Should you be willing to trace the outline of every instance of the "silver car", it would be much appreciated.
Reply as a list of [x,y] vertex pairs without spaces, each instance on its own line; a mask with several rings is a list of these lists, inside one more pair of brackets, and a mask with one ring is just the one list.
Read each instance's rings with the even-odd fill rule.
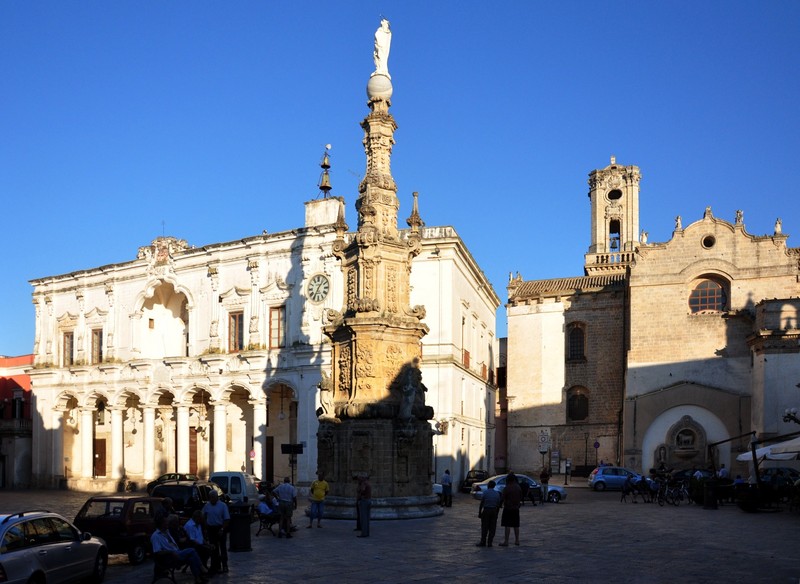
[[105,576],[108,560],[108,553],[104,542],[88,533],[82,533],[61,515],[45,511],[28,511],[20,513],[0,515],[0,581],[11,584],[21,583],[54,584],[77,582],[90,578],[97,583],[102,582]]

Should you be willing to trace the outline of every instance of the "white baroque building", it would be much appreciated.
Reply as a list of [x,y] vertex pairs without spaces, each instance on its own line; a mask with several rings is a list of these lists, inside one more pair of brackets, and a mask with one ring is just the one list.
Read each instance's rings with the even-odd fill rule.
[[[124,477],[140,484],[168,471],[193,472],[205,477],[215,470],[246,470],[262,478],[277,479],[292,474],[289,457],[280,453],[282,444],[303,444],[295,472],[299,484],[311,482],[316,472],[317,412],[322,371],[330,372],[330,346],[322,333],[325,310],[342,308],[344,285],[339,262],[331,252],[337,218],[343,219],[344,201],[326,196],[306,203],[305,227],[199,247],[172,237],[160,237],[138,250],[135,260],[32,280],[36,325],[32,379],[33,402],[33,438],[32,485],[41,487],[64,486],[88,490],[115,489]],[[457,481],[472,467],[490,467],[493,458],[495,385],[494,380],[495,312],[501,301],[452,226],[423,229],[423,251],[412,263],[412,302],[426,306],[429,333],[423,340],[423,380],[428,389],[427,402],[436,411],[435,473],[449,468]]]

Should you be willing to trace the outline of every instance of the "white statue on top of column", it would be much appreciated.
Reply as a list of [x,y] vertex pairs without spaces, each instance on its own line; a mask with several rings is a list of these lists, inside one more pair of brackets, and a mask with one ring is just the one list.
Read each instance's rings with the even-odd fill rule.
[[374,56],[375,70],[371,76],[379,75],[383,75],[390,79],[388,68],[388,60],[390,49],[392,32],[389,27],[389,21],[384,18],[381,21],[381,26],[375,31],[374,52]]

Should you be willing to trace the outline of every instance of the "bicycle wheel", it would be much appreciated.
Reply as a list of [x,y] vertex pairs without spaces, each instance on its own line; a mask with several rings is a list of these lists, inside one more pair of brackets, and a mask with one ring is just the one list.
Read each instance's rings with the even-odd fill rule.
[[666,501],[665,495],[663,491],[659,491],[657,495],[657,501],[659,505],[659,506],[663,507]]

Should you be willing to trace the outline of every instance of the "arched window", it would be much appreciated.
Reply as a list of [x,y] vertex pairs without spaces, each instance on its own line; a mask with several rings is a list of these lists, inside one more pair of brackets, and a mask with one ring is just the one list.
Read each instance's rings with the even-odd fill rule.
[[572,361],[581,360],[585,360],[585,333],[583,325],[580,323],[571,323],[567,329],[567,360]]
[[586,389],[582,387],[575,387],[567,391],[567,421],[583,421],[587,419],[589,406],[588,393]]
[[726,310],[727,304],[727,295],[725,285],[720,280],[709,278],[704,278],[697,281],[689,297],[689,306],[692,313],[706,312],[710,311],[719,312]]

